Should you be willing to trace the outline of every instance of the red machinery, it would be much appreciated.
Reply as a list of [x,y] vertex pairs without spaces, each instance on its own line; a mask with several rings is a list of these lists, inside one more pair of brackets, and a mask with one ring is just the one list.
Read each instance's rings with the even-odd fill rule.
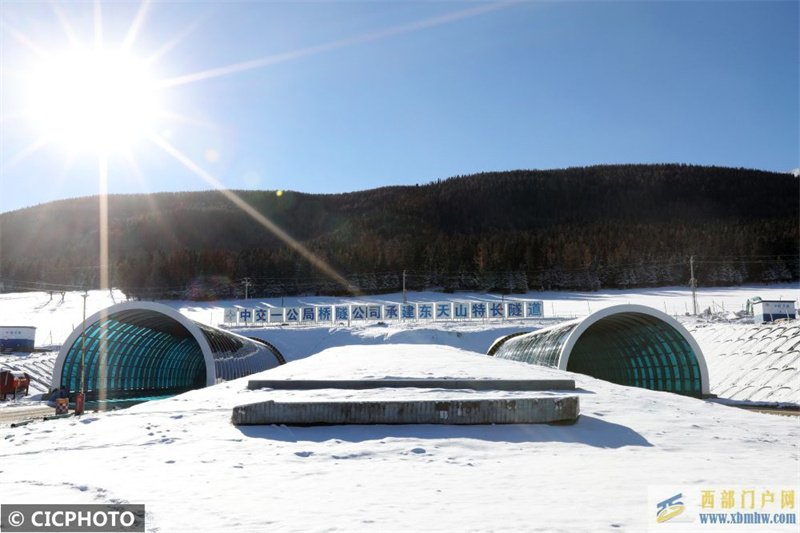
[[27,374],[22,372],[8,371],[2,371],[0,374],[0,395],[4,401],[8,395],[13,394],[15,400],[18,395],[23,396],[27,396],[30,383],[30,376]]

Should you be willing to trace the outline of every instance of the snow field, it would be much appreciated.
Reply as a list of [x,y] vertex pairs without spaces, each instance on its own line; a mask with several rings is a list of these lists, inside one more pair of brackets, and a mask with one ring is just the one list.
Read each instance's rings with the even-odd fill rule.
[[800,480],[799,419],[758,414],[676,395],[618,386],[585,376],[503,360],[447,346],[394,344],[338,347],[254,376],[286,379],[494,377],[503,378],[569,377],[576,380],[582,415],[575,425],[429,426],[234,427],[229,423],[232,406],[266,399],[414,397],[510,397],[521,393],[429,390],[309,391],[248,391],[245,378],[119,411],[3,429],[1,485],[4,503],[52,502],[81,503],[120,501],[146,504],[148,531],[454,531],[643,531],[646,527],[648,485],[707,484],[797,485]]

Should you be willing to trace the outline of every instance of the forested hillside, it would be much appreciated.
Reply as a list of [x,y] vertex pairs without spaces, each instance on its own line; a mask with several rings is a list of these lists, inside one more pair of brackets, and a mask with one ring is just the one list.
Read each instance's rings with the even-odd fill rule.
[[[513,292],[541,289],[589,289],[681,285],[689,283],[689,257],[696,256],[695,274],[700,285],[725,285],[800,280],[800,181],[796,176],[751,170],[677,165],[619,165],[544,171],[516,171],[457,177],[420,186],[388,187],[354,193],[323,195],[268,191],[236,191],[237,195],[342,275],[362,292],[399,291],[405,269],[409,289],[478,290]],[[242,293],[246,277],[252,297],[303,293],[342,294],[346,290],[219,193],[213,192],[110,196],[109,201],[110,281],[131,296],[217,298]],[[0,215],[0,281],[4,290],[96,287],[99,282],[99,199],[82,198],[52,203]]]

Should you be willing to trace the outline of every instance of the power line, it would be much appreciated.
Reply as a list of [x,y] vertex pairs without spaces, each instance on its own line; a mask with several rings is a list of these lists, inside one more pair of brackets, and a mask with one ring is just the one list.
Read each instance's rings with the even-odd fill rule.
[[[412,270],[414,269],[352,272],[344,276],[362,285],[373,277],[379,283],[385,284],[388,278],[396,277],[398,285],[401,281],[418,286],[434,282],[443,283],[511,275],[524,275],[528,278],[535,278],[547,275],[578,275],[590,273],[600,277],[617,275],[625,271],[646,268],[668,269],[688,266],[695,284],[694,266],[729,265],[734,268],[743,265],[759,265],[774,266],[776,262],[787,261],[790,268],[798,263],[798,257],[794,255],[746,255],[742,256],[693,256],[686,260],[673,257],[657,260],[649,260],[633,263],[609,265],[587,265],[568,267],[558,264],[553,265],[500,270],[478,270],[474,268]],[[272,285],[293,284],[299,289],[306,287],[312,288],[330,282],[326,277],[318,276],[290,276],[247,277],[242,280],[247,298],[253,286],[268,287]],[[45,291],[83,290],[94,283],[62,283],[0,278],[0,282],[12,286],[14,290],[30,292]],[[151,293],[168,292],[184,292],[191,289],[191,281],[184,284],[125,286],[127,292]],[[234,283],[224,275],[215,276],[209,275],[200,283],[203,289],[213,288],[216,280],[223,285]],[[94,267],[84,267],[88,270]]]
[[697,316],[697,304],[696,291],[697,281],[695,277],[694,270],[694,256],[690,256],[690,262],[691,274],[690,283],[692,291],[693,311],[693,315]]

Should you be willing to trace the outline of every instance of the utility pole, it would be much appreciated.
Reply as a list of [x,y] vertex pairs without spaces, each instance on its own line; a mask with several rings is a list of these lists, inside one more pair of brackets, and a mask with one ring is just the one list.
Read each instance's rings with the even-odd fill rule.
[[248,276],[242,280],[242,282],[245,287],[245,300],[247,301],[249,297],[249,287],[251,284],[251,280]]
[[85,367],[86,347],[85,343],[86,337],[86,302],[88,295],[88,290],[85,290],[83,296],[83,314],[82,337],[81,352],[80,375],[80,393],[76,394],[75,409],[75,414],[78,415],[82,414],[84,410],[85,386]]
[[402,281],[403,287],[403,304],[407,304],[406,285],[406,270],[403,270],[403,283]]
[[690,283],[692,291],[693,309],[693,315],[696,316],[697,314],[697,310],[696,287],[697,281],[694,274],[694,257],[693,254],[690,258],[690,270],[691,276]]

